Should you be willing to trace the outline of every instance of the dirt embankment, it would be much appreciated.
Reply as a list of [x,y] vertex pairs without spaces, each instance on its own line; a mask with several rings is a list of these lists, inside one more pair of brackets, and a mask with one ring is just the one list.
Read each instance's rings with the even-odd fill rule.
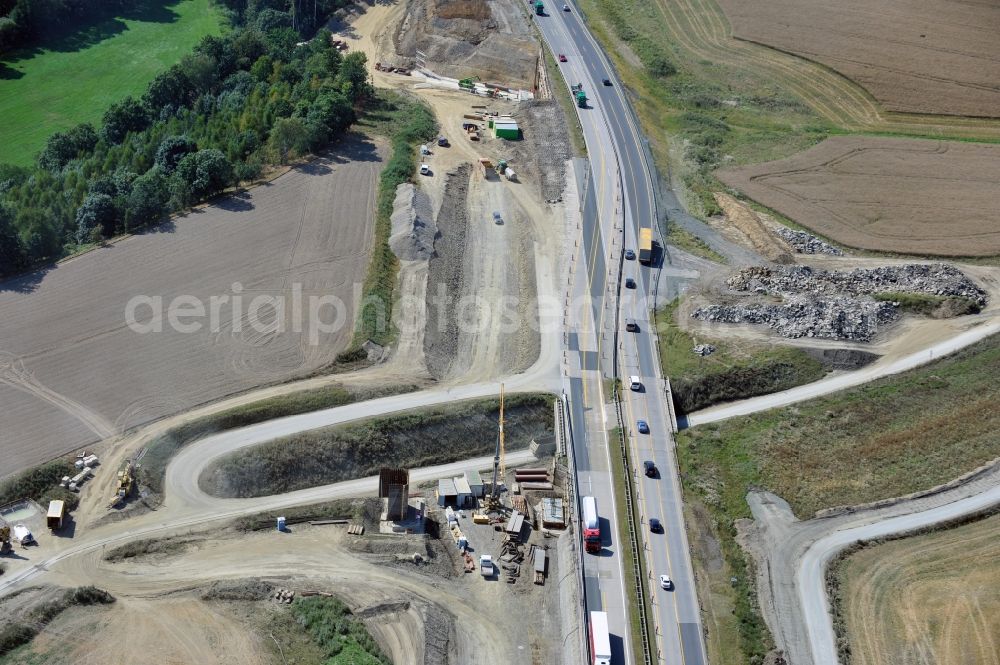
[[510,1],[470,0],[413,0],[408,3],[406,16],[399,24],[394,35],[395,50],[401,61],[412,66],[418,61],[418,52],[423,54],[426,67],[438,74],[454,78],[478,76],[487,81],[522,89],[533,89],[540,49],[531,32],[531,23],[525,16],[519,3]]
[[458,319],[442,307],[434,305],[442,298],[461,291],[463,259],[466,248],[466,234],[468,226],[467,211],[471,166],[465,164],[446,174],[443,200],[437,220],[438,235],[435,244],[435,252],[430,260],[426,293],[427,301],[427,322],[424,339],[424,349],[427,366],[433,377],[442,378],[448,375],[458,349],[459,331]]
[[[376,418],[356,424],[318,429],[239,451],[210,465],[199,480],[202,489],[213,496],[248,498],[283,493],[377,474],[380,467],[415,467],[446,463],[491,453],[494,449],[499,411],[499,400],[479,400],[440,407],[426,412]],[[505,430],[507,451],[527,447],[533,438],[552,432],[551,396],[539,394],[509,396],[505,403]]]

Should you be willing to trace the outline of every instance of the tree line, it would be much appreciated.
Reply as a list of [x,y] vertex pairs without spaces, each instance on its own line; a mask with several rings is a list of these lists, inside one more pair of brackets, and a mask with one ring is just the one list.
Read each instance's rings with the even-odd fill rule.
[[265,164],[282,163],[320,148],[348,128],[371,93],[364,53],[343,55],[332,46],[329,31],[321,30],[306,43],[293,25],[304,0],[270,0],[272,4],[227,0],[235,26],[224,37],[207,36],[180,62],[155,77],[140,98],[126,97],[106,110],[99,128],[85,123],[50,136],[31,168],[0,165],[0,275],[9,275],[66,255],[82,245],[156,224],[171,212],[181,211],[235,183],[257,177]]

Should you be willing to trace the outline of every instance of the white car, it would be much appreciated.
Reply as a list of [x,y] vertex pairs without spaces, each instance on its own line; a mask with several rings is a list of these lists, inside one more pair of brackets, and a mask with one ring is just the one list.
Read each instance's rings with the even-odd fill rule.
[[430,168],[428,164],[422,163],[420,166],[420,174],[423,175],[430,175]]
[[634,375],[629,377],[630,389],[633,391],[641,391],[643,386],[642,385],[640,377]]
[[673,583],[671,579],[668,575],[660,575],[659,578],[660,587],[665,590],[671,590],[673,587]]
[[493,219],[494,223],[499,225],[504,223],[503,222],[502,216],[499,211],[494,211],[492,214]]

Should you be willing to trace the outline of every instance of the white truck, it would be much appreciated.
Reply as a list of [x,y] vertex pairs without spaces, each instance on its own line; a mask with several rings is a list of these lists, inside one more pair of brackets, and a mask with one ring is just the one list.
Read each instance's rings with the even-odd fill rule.
[[592,661],[592,665],[611,665],[612,661],[610,640],[607,613],[600,611],[592,611],[589,615],[589,626],[590,648]]
[[491,577],[495,574],[495,570],[491,555],[480,555],[480,569],[481,575],[485,578]]

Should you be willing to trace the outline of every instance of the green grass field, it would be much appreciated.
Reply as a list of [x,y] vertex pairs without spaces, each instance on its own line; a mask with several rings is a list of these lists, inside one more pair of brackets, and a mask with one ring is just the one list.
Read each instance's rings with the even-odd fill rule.
[[0,161],[20,165],[31,163],[49,135],[83,122],[98,124],[104,112],[111,104],[128,95],[140,95],[154,76],[180,60],[203,36],[223,32],[224,17],[209,0],[141,0],[123,17],[105,19],[59,39],[52,39],[36,48],[16,51],[6,55],[0,63],[0,116],[5,120],[0,127]]

